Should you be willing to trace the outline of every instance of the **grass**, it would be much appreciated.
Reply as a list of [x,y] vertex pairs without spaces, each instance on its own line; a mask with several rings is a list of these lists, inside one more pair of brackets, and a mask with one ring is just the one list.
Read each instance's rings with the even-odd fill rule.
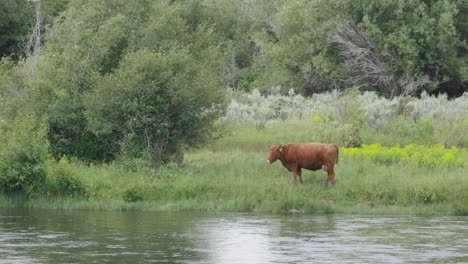
[[191,210],[281,213],[296,208],[305,213],[409,214],[434,215],[468,215],[468,176],[465,162],[460,166],[417,166],[410,162],[377,162],[373,159],[351,154],[352,151],[342,151],[336,170],[335,187],[325,187],[326,175],[324,171],[303,171],[304,185],[294,185],[292,175],[279,162],[269,165],[266,160],[271,143],[313,141],[314,129],[305,122],[295,121],[291,123],[281,123],[258,130],[254,126],[231,127],[226,135],[214,144],[201,149],[187,151],[183,167],[171,164],[154,169],[142,166],[124,166],[120,163],[101,165],[86,165],[64,159],[60,162],[49,162],[48,167],[48,181],[42,194],[32,199],[27,199],[4,195],[0,202],[0,207],[22,206],[27,207],[63,209],[120,210]]

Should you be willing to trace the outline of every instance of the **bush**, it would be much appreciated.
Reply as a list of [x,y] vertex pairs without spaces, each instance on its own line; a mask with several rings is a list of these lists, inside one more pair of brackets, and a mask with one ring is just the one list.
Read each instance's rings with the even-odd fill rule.
[[314,116],[312,119],[312,134],[311,141],[323,142],[326,143],[334,143],[344,147],[353,147],[360,146],[363,142],[360,133],[361,126],[355,123],[342,122],[336,121],[332,121],[319,116]]
[[142,201],[143,199],[143,194],[142,190],[138,187],[136,186],[134,186],[129,188],[124,192],[123,196],[123,200],[127,202],[135,202]]
[[436,201],[436,197],[435,193],[426,186],[415,187],[407,191],[408,198],[409,198],[411,203],[418,204],[428,204],[432,203]]
[[23,153],[16,153],[10,158],[4,160],[6,164],[0,165],[0,185],[4,192],[19,192],[27,194],[27,196],[36,196],[41,190],[46,178],[46,174],[42,164],[38,163],[36,160],[32,159]]
[[71,195],[79,194],[83,194],[85,189],[83,184],[81,180],[77,177],[76,172],[69,166],[67,164],[66,156],[64,156],[59,162],[58,164],[54,164],[49,176],[52,182],[51,191],[52,191],[58,194]]
[[0,188],[6,192],[17,192],[24,193],[28,196],[34,196],[39,194],[43,188],[46,178],[45,162],[48,154],[47,128],[42,118],[37,118],[31,114],[21,114],[9,124],[0,123],[0,143],[2,146],[0,150]]
[[140,158],[135,158],[121,157],[121,158],[117,160],[119,165],[126,171],[134,172],[141,171],[146,169],[150,169],[152,164],[148,161]]
[[400,143],[405,144],[413,143],[424,144],[432,141],[436,124],[434,120],[429,117],[425,117],[418,119],[414,121],[409,117],[401,115],[391,119],[391,121],[380,130],[392,136],[393,139],[398,139]]
[[164,54],[147,50],[141,50],[127,54],[114,74],[110,75],[103,79],[96,93],[89,94],[88,106],[89,112],[89,119],[93,125],[92,129],[97,133],[115,133],[119,135],[113,143],[128,158],[139,158],[155,163],[165,163],[172,162],[183,163],[183,148],[187,145],[195,146],[212,137],[216,130],[214,123],[224,111],[223,91],[219,85],[217,77],[213,72],[198,67],[199,61],[188,49],[178,48]]

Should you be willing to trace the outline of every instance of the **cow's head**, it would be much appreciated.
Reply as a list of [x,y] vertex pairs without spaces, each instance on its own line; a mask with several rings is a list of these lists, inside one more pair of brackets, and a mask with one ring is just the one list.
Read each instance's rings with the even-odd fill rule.
[[280,158],[280,155],[283,150],[283,145],[276,146],[278,145],[274,144],[273,144],[269,151],[269,156],[267,160],[267,162],[271,164]]

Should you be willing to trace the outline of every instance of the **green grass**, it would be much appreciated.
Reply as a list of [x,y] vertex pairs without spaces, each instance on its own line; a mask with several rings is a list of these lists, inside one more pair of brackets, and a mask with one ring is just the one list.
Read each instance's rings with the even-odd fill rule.
[[[343,153],[336,167],[336,179],[334,187],[325,187],[326,175],[324,171],[303,171],[304,185],[294,185],[291,173],[286,170],[279,161],[270,166],[266,161],[271,143],[282,143],[308,141],[313,140],[313,130],[304,122],[295,121],[291,124],[280,124],[259,130],[248,126],[231,128],[229,133],[214,144],[201,149],[187,151],[183,167],[168,165],[157,169],[140,166],[124,166],[120,163],[101,165],[86,165],[67,161],[48,163],[48,181],[42,194],[34,198],[26,199],[4,195],[0,202],[0,207],[20,206],[42,208],[107,210],[192,210],[281,213],[295,207],[306,213],[408,214],[435,215],[468,215],[468,175],[466,167],[424,167],[401,163],[382,165],[376,163],[372,160],[359,158]],[[57,187],[57,179],[61,175],[75,179],[80,183],[77,188],[66,191]]]

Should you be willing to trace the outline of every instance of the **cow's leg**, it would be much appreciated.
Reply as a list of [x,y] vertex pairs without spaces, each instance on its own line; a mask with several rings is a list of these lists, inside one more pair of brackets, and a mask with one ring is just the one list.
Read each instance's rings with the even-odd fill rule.
[[299,179],[299,183],[302,184],[303,184],[302,177],[302,173],[300,168],[297,170],[297,174]]
[[301,168],[297,168],[294,173],[295,173],[294,178],[294,183],[296,183],[296,175],[299,179],[299,183],[302,184],[302,173]]
[[327,185],[329,186],[334,185],[334,181],[335,175],[333,166],[331,166],[327,168],[328,177],[327,178]]
[[297,184],[297,178],[299,178],[299,183],[303,184],[301,183],[304,183],[302,181],[301,170],[299,167],[297,170],[296,168],[293,172],[294,180],[294,184]]

